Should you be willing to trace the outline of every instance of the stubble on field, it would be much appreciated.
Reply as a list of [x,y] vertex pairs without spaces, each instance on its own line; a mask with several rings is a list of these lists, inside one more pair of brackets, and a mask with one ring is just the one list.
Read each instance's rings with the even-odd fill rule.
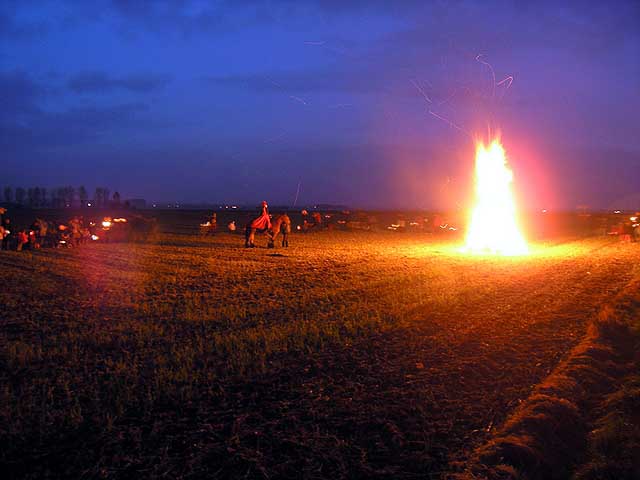
[[310,477],[353,476],[413,477],[430,471],[436,477],[483,440],[584,335],[587,324],[604,302],[640,273],[632,262],[637,249],[605,240],[588,240],[536,246],[530,256],[519,258],[472,257],[461,253],[451,243],[438,243],[423,236],[337,233],[293,236],[291,248],[244,250],[238,237],[224,235],[212,238],[165,234],[155,245],[116,244],[90,245],[74,250],[10,253],[0,256],[6,287],[0,291],[0,303],[6,307],[0,337],[3,347],[0,394],[3,456],[16,472],[72,472],[111,477],[135,473],[225,476],[238,475],[295,477],[299,471]]

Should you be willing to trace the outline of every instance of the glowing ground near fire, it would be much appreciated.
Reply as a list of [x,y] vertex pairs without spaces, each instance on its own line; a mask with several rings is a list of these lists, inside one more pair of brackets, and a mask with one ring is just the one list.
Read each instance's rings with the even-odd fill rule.
[[85,476],[106,478],[178,476],[233,478],[297,477],[302,471],[315,478],[360,477],[413,478],[426,472],[461,472],[475,457],[477,449],[491,441],[514,412],[587,335],[588,329],[603,307],[640,278],[636,246],[599,239],[533,245],[532,255],[521,257],[476,257],[460,253],[456,242],[435,241],[425,234],[327,232],[293,236],[290,249],[243,249],[240,237],[225,234],[210,238],[165,233],[153,244],[94,244],[73,250],[8,252],[0,257],[6,287],[0,292],[3,307],[0,429],[1,460],[15,476]]

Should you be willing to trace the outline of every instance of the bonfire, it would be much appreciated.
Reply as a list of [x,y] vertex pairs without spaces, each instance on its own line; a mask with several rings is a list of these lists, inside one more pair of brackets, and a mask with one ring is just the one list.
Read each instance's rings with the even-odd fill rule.
[[503,255],[519,255],[528,253],[527,244],[518,227],[516,207],[511,187],[514,173],[508,168],[504,149],[498,139],[494,139],[487,147],[483,142],[478,142],[476,149],[475,180],[475,201],[466,238],[466,250],[475,253],[489,253]]

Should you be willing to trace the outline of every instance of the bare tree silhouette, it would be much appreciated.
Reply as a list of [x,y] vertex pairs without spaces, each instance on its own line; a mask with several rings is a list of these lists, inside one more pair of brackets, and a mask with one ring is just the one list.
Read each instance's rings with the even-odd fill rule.
[[78,196],[81,206],[83,207],[87,206],[88,202],[88,194],[86,189],[84,185],[83,185],[78,188]]
[[17,204],[21,205],[25,204],[24,203],[26,193],[25,189],[21,187],[17,187],[15,193],[15,199]]
[[104,192],[102,188],[100,187],[96,187],[94,194],[94,203],[97,208],[99,208],[103,206],[104,202]]

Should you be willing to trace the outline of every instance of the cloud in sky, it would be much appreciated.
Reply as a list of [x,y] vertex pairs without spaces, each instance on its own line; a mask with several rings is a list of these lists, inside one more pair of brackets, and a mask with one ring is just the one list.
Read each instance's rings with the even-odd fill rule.
[[20,71],[14,71],[12,72],[0,72],[0,100],[2,107],[0,110],[0,118],[9,119],[19,116],[32,113],[38,110],[38,99],[44,94],[44,88],[38,85],[30,79],[28,75]]
[[75,75],[69,79],[68,84],[69,88],[77,93],[103,93],[121,89],[137,93],[147,93],[162,88],[169,82],[166,76],[150,74],[134,74],[121,77],[112,76],[105,72],[95,71],[90,72],[85,72]]
[[39,83],[23,72],[0,73],[0,101],[3,107],[0,111],[0,144],[5,155],[16,155],[16,158],[27,159],[30,153],[46,151],[47,148],[68,147],[76,145],[87,145],[114,131],[122,130],[133,124],[139,114],[147,109],[145,104],[138,102],[131,102],[102,106],[92,105],[78,106],[56,111],[43,109],[40,102],[54,95],[48,86]]

